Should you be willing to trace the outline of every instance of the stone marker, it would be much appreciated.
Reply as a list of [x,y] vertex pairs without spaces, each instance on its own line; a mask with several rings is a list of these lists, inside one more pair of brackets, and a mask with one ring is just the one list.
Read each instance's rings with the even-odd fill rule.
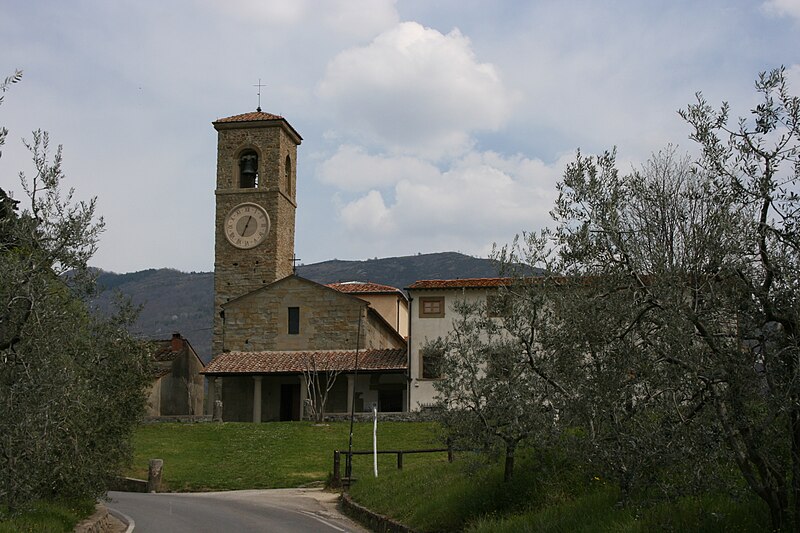
[[155,493],[159,491],[161,485],[163,465],[163,460],[159,459],[151,459],[149,462],[147,491],[150,493]]

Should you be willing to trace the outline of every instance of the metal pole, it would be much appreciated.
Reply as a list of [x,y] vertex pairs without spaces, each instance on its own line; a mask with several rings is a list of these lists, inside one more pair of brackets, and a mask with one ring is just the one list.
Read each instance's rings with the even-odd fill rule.
[[354,416],[355,394],[355,389],[357,385],[358,369],[358,359],[360,344],[361,324],[363,307],[359,311],[359,315],[357,331],[357,337],[355,359],[355,367],[353,387],[353,394],[351,399],[350,414],[350,426],[349,435],[348,456],[349,460],[346,465],[346,476],[349,482],[351,481],[352,473],[352,452],[353,436]]

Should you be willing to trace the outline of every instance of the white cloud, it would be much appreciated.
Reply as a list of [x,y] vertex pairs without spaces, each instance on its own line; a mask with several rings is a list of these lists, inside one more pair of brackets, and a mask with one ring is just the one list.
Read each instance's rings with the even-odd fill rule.
[[472,51],[470,41],[456,29],[445,35],[415,22],[404,22],[381,34],[367,46],[350,48],[340,53],[329,62],[324,78],[318,87],[318,95],[338,114],[339,127],[352,133],[361,140],[376,144],[393,152],[419,155],[434,159],[464,153],[472,144],[469,132],[497,129],[505,122],[511,111],[512,97],[506,89],[493,65],[479,62]]
[[429,163],[409,156],[378,156],[367,154],[362,147],[350,145],[342,145],[334,156],[325,161],[318,167],[319,177],[322,182],[334,185],[343,190],[359,192],[364,191],[377,187],[391,186],[402,180],[412,177],[417,180],[425,180],[434,178],[439,172],[437,168]]
[[[368,255],[370,250],[389,254],[387,242],[396,247],[394,253],[437,250],[456,250],[477,255],[486,255],[494,242],[505,243],[522,230],[533,230],[549,224],[549,211],[552,207],[555,193],[554,184],[560,176],[568,155],[551,165],[518,155],[507,157],[493,152],[468,154],[445,172],[419,180],[412,176],[398,181],[393,190],[394,201],[390,204],[380,191],[374,190],[342,206],[339,216],[347,229],[359,235],[358,245]],[[399,242],[406,249],[396,249]]]
[[779,16],[788,16],[800,20],[800,0],[768,0],[762,4],[762,8],[766,13]]

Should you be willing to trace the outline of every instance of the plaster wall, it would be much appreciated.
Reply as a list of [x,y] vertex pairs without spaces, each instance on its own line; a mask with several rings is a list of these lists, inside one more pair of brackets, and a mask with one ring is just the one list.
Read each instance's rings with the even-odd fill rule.
[[[453,322],[456,314],[452,307],[454,301],[479,302],[485,302],[488,294],[495,294],[497,289],[462,289],[431,290],[422,290],[410,291],[410,327],[411,334],[409,339],[410,361],[409,367],[410,383],[410,410],[416,411],[433,403],[436,392],[433,386],[436,379],[422,377],[422,366],[421,349],[427,342],[446,337],[453,327]],[[420,317],[420,299],[430,297],[444,297],[444,317]]]

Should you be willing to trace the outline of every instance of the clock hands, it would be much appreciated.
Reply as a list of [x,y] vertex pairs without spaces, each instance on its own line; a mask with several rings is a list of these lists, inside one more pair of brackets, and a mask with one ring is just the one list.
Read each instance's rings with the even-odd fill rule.
[[241,236],[244,237],[248,227],[250,223],[253,218],[252,215],[248,215],[248,219],[242,231]]

